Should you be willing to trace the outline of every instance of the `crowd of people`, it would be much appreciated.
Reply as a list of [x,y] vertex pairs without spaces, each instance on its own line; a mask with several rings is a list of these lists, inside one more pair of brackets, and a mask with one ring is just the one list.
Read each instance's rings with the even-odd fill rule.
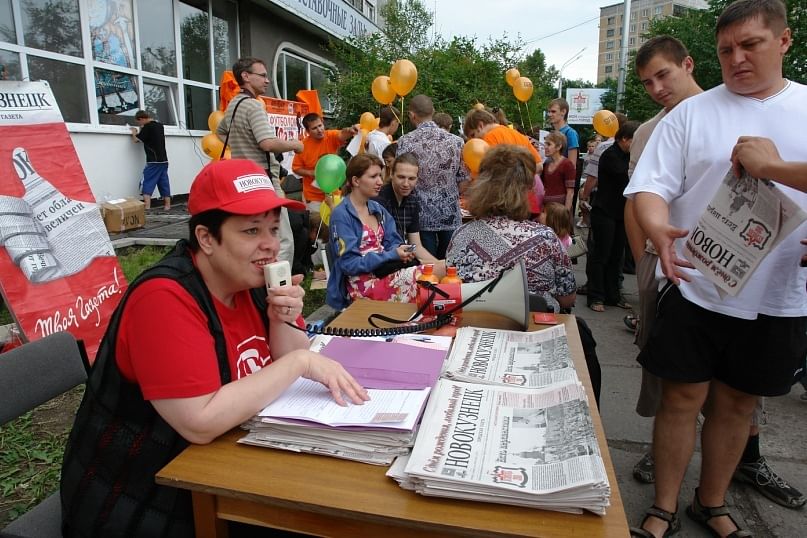
[[[716,42],[724,84],[704,93],[693,77],[694,62],[683,43],[669,35],[652,38],[639,48],[634,67],[649,96],[663,109],[643,125],[620,115],[618,132],[609,141],[590,140],[583,173],[577,174],[580,141],[567,119],[569,107],[564,99],[551,100],[547,111],[552,130],[541,142],[511,127],[496,111],[472,107],[460,127],[464,137],[452,133],[452,117],[436,111],[428,95],[415,95],[404,112],[413,128],[393,142],[404,111],[383,107],[378,129],[359,139],[357,125],[331,130],[317,113],[304,117],[305,141],[277,140],[256,97],[268,88],[266,64],[257,58],[240,58],[232,70],[243,91],[231,101],[217,131],[234,158],[209,164],[195,178],[189,197],[189,238],[129,286],[104,337],[66,451],[61,487],[65,535],[192,536],[193,520],[188,492],[154,484],[154,474],[189,443],[205,443],[251,417],[300,376],[323,383],[338,403],[363,404],[368,394],[339,364],[309,350],[301,319],[304,292],[296,275],[290,284],[264,291],[263,267],[279,259],[294,260],[292,213],[307,209],[316,220],[322,203],[331,206],[328,226],[315,225],[332,256],[326,302],[339,311],[358,298],[413,302],[426,264],[439,279],[452,266],[465,282],[486,280],[524,260],[530,296],[546,311],[570,312],[579,292],[595,314],[610,306],[631,308],[619,290],[625,253],[634,260],[639,288],[638,314],[631,317],[643,373],[637,414],[656,418],[651,449],[633,468],[637,480],[656,484],[652,506],[631,534],[643,537],[669,536],[679,530],[679,492],[695,444],[698,415],[703,414],[701,480],[685,513],[716,536],[748,537],[725,507],[726,490],[732,478],[748,483],[772,500],[791,509],[805,505],[805,497],[772,469],[759,450],[759,424],[764,398],[785,394],[803,371],[807,352],[807,279],[804,224],[766,257],[745,289],[733,297],[724,297],[684,259],[681,246],[730,166],[777,182],[800,207],[807,205],[807,160],[799,138],[791,136],[805,121],[805,87],[782,77],[782,61],[792,41],[782,0],[740,0],[729,5],[717,21]],[[318,159],[346,148],[350,155],[340,202],[318,188],[314,172]],[[577,286],[568,250],[579,227],[590,226],[585,285]],[[302,178],[302,203],[284,197],[277,152],[296,152],[291,171]],[[490,145],[474,178],[462,158],[464,138],[480,138]],[[150,166],[148,188],[168,186],[161,166]],[[148,116],[136,140],[150,143]],[[589,368],[599,386],[599,365],[589,361]]]

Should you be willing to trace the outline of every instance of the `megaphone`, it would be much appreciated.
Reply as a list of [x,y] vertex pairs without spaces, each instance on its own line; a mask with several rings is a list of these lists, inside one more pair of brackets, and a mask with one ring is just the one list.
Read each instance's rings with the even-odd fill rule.
[[456,284],[433,284],[419,288],[417,300],[418,310],[425,307],[423,315],[434,316],[463,312],[482,311],[489,312],[504,316],[518,323],[526,330],[529,324],[529,296],[525,264],[521,259],[516,266],[502,272],[497,278],[480,282]]

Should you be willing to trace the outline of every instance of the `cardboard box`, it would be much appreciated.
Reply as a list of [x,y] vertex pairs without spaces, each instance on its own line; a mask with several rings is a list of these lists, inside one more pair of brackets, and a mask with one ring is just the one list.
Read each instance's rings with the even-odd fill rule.
[[145,211],[143,202],[135,199],[115,199],[100,203],[102,215],[107,231],[111,233],[117,233],[143,227],[145,224]]

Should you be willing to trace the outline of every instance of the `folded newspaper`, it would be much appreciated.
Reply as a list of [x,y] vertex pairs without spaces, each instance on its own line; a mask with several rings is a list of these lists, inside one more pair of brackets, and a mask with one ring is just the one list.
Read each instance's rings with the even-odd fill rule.
[[715,195],[686,240],[683,255],[708,279],[716,285],[720,293],[735,296],[740,292],[763,259],[807,218],[807,213],[795,204],[783,191],[770,181],[753,177],[745,171],[738,179],[730,169]]
[[570,353],[564,325],[557,325],[543,330],[531,332],[510,331],[468,327],[458,329],[453,346],[446,361],[443,377],[451,379],[489,384],[503,384],[538,388],[561,382],[578,381]]
[[399,458],[387,473],[405,488],[412,489],[420,494],[524,506],[580,514],[583,509],[603,516],[609,504],[610,488],[594,430],[584,388],[578,381],[539,389],[469,383],[441,379],[432,393],[412,452],[408,459]]

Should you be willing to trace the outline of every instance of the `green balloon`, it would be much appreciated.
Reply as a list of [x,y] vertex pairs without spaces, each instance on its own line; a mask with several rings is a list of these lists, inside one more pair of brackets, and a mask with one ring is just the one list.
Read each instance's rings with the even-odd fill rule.
[[334,154],[329,154],[321,157],[317,162],[315,169],[315,179],[321,190],[326,194],[330,194],[341,187],[344,183],[346,179],[346,165],[343,159]]

